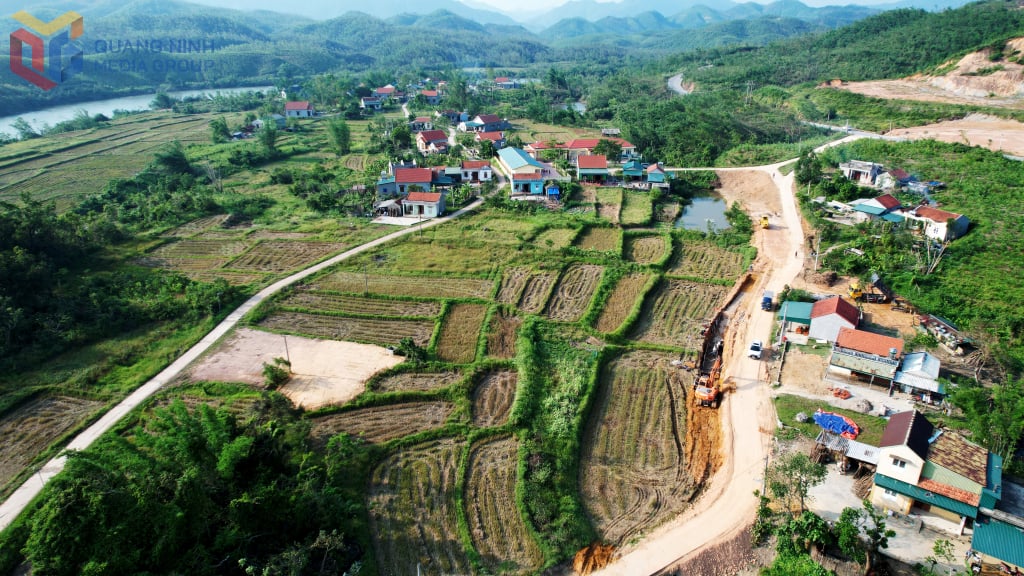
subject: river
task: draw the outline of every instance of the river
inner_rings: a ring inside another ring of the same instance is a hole
[[[20,117],[25,119],[38,130],[48,125],[52,126],[59,122],[72,119],[78,111],[84,109],[91,115],[102,113],[110,118],[115,110],[148,110],[150,103],[156,95],[152,94],[130,96],[55,106],[11,116],[0,117],[0,132],[14,136],[18,133],[13,127],[14,121]],[[274,90],[273,86],[263,86],[259,87],[241,87],[167,92],[171,96],[177,98],[192,97],[204,94],[214,94],[218,93],[227,94],[251,91],[261,91]]]

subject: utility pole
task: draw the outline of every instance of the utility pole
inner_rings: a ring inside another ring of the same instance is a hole
[[[290,359],[290,355],[288,346],[287,341],[287,335],[283,335],[284,340],[284,344],[286,353],[286,360],[288,363],[290,367],[291,364]]]

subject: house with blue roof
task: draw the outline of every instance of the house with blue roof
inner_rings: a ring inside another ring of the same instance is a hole
[[[977,553],[978,563],[995,568],[1004,563],[1010,570],[1024,566],[1024,487],[1007,488],[1005,501],[1001,457],[951,431],[936,428],[918,411],[912,410],[892,415],[883,433],[873,487],[869,497],[873,504],[903,514],[915,513],[928,523],[929,518],[935,517],[954,522],[962,535],[967,529],[972,531],[972,549]]]
[[[507,147],[498,151],[499,166],[509,180],[511,187],[512,195],[520,194],[542,195],[544,191],[544,176],[545,166],[521,149],[513,147]]]
[[[890,194],[885,194],[875,198],[854,200],[848,204],[854,212],[854,218],[860,221],[875,220],[879,219],[895,223],[899,223],[904,221],[904,217],[900,212],[902,206],[899,200],[898,200]]]

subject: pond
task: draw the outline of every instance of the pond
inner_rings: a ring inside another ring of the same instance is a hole
[[[695,230],[706,231],[710,223],[714,230],[723,230],[731,227],[725,216],[728,206],[724,199],[719,194],[709,194],[692,198],[691,203],[685,206],[681,215],[675,223],[675,227]]]

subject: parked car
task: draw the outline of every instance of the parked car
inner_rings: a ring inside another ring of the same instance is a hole
[[[756,360],[760,360],[762,356],[762,350],[763,346],[762,341],[756,340],[751,342],[748,353],[749,357]]]

